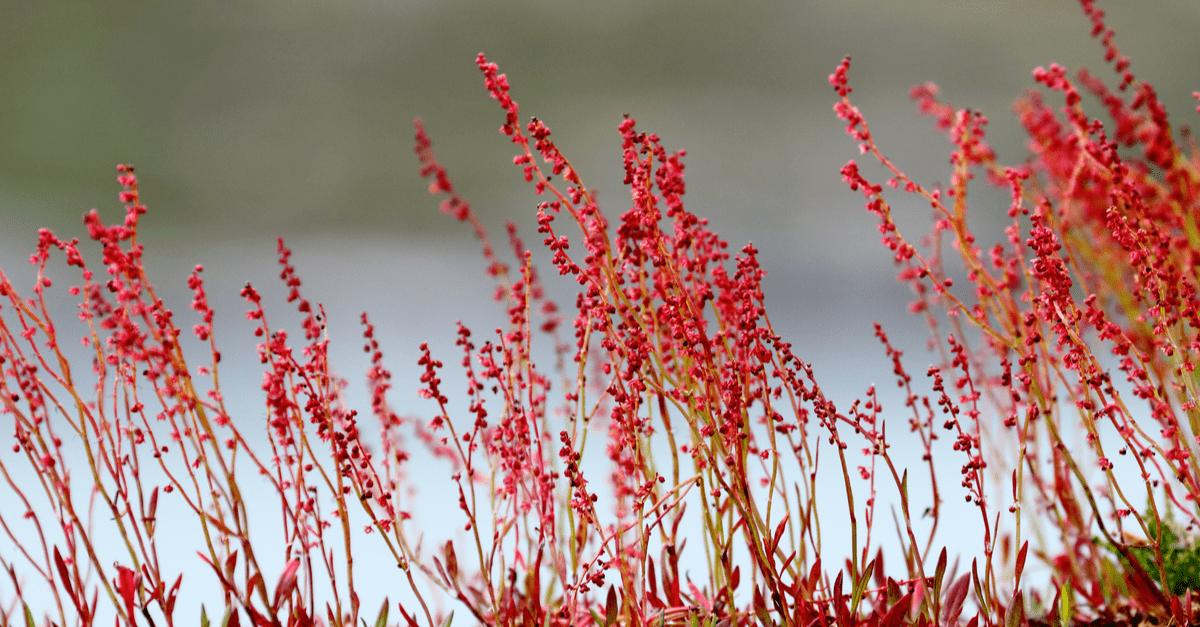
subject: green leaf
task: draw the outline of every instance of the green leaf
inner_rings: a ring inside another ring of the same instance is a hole
[[[384,599],[377,618],[375,622],[375,627],[386,627],[388,618],[389,608],[388,597]]]
[[[939,556],[935,572],[932,594],[934,599],[940,599],[943,580],[945,574],[947,563],[947,551],[944,546]]]
[[[209,627],[210,623],[209,619],[207,616],[205,607],[202,603],[201,610],[200,623],[200,627]]]
[[[873,571],[875,567],[875,560],[872,560],[867,566],[861,577],[855,584],[852,595],[851,606],[851,612],[857,611],[858,606],[869,582]]]
[[[1024,622],[1024,614],[1023,591],[1018,590],[1014,596],[1013,601],[1007,609],[1005,617],[1005,627],[1020,627]]]
[[[589,610],[595,622],[598,627],[604,627],[604,622],[600,615],[593,609],[589,609]]]
[[[25,622],[27,627],[36,627],[32,614],[28,606],[23,603]]]
[[[1072,624],[1073,604],[1073,589],[1070,579],[1064,582],[1060,590],[1059,615],[1059,622],[1062,627],[1068,627]]]

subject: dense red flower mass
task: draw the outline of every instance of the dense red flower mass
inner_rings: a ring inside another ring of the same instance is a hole
[[[356,556],[371,550],[396,564],[397,621],[386,598],[374,625],[449,627],[446,600],[486,626],[881,626],[1195,623],[1200,483],[1200,381],[1194,372],[1200,355],[1200,150],[1179,145],[1154,88],[1137,80],[1094,1],[1080,2],[1119,79],[1114,91],[1093,75],[1052,65],[1032,73],[1038,86],[1015,104],[1032,157],[1020,166],[1003,166],[986,140],[987,117],[943,103],[931,82],[909,94],[951,142],[949,187],[928,189],[887,158],[851,97],[849,56],[828,76],[846,132],[889,177],[879,183],[854,159],[839,170],[850,189],[863,195],[902,282],[914,289],[910,311],[927,319],[939,361],[926,369],[927,395],[882,324],[874,329],[904,402],[896,408],[872,385],[846,408],[827,398],[814,371],[770,323],[758,248],[731,247],[685,206],[685,156],[626,116],[616,125],[629,204],[619,214],[605,213],[541,119],[522,120],[507,77],[481,54],[475,59],[536,200],[536,229],[556,271],[576,286],[573,316],[551,298],[516,224],[506,225],[511,262],[502,261],[472,205],[459,195],[420,120],[415,121],[415,156],[443,212],[473,227],[506,320],[481,337],[459,322],[454,337],[466,390],[444,380],[445,364],[428,343],[419,346],[417,391],[430,415],[402,417],[388,402],[395,385],[373,322],[361,315],[372,427],[346,402],[347,382],[333,372],[325,308],[305,298],[291,248],[276,242],[282,280],[302,334],[268,320],[263,295],[248,282],[242,289],[261,367],[263,408],[229,408],[221,391],[217,321],[199,265],[190,275],[192,333],[208,350],[201,359],[183,354],[183,327],[150,284],[138,235],[144,207],[132,166],[117,168],[125,219],[107,226],[94,210],[83,219],[105,270],[95,275],[77,245],[43,229],[30,260],[38,273],[27,298],[0,271],[0,413],[14,440],[0,467],[11,497],[0,508],[0,527],[11,541],[0,561],[14,587],[0,589],[3,624],[173,626],[180,587],[210,577],[220,588],[224,627],[353,627],[366,623]],[[79,316],[92,379],[79,370],[51,318],[49,264],[56,248],[79,273]],[[961,575],[937,539],[945,498],[960,497],[978,514],[981,551]],[[1001,240],[986,246],[970,228],[969,192],[976,176],[1008,191],[1008,225]],[[823,543],[816,495],[831,486],[846,496],[849,557]],[[429,467],[447,471],[453,523],[422,519],[412,492]],[[933,212],[931,233],[912,240],[892,208],[900,194],[917,195]],[[876,527],[879,500],[894,495],[891,512],[904,560],[886,571]],[[204,572],[159,560],[158,546],[193,538]],[[283,525],[278,538],[250,534],[263,490]],[[1050,570],[1051,591],[1023,579],[1033,524],[1033,556]],[[159,527],[159,502],[194,515],[194,529]],[[949,460],[960,472],[959,486],[939,488],[936,466]],[[1083,93],[1095,95],[1111,120],[1108,126],[1087,112]],[[680,560],[688,546],[707,569],[691,572]],[[452,539],[426,540],[421,525],[433,533],[454,529]],[[36,479],[13,473],[24,462]]]

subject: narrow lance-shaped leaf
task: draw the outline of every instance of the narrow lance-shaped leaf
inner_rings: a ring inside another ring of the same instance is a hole
[[[1023,592],[1019,590],[1015,594],[1012,602],[1007,609],[1005,616],[1005,627],[1021,627],[1024,623],[1024,613]]]
[[[941,612],[941,624],[954,624],[957,620],[970,587],[971,575],[964,573],[948,587],[944,596]]]
[[[281,574],[276,586],[272,603],[272,610],[277,612],[281,605],[295,589],[297,585],[297,571],[300,565],[300,560],[292,557]]]
[[[387,597],[385,596],[375,623],[375,627],[386,627],[389,610],[389,602]]]
[[[856,613],[860,602],[868,584],[871,579],[872,573],[876,566],[876,560],[872,560],[866,567],[860,579],[855,584],[851,599],[851,612]]]
[[[618,603],[616,590],[615,586],[611,586],[608,593],[606,601],[606,610],[604,627],[612,627],[616,622],[618,611]]]
[[[1067,626],[1072,624],[1073,612],[1074,607],[1073,598],[1074,593],[1071,580],[1067,579],[1060,588],[1059,593],[1059,602],[1058,606],[1060,625]]]
[[[1026,560],[1028,547],[1028,540],[1026,540],[1019,551],[1016,561],[1014,581],[1014,588],[1020,588],[1020,582]]]

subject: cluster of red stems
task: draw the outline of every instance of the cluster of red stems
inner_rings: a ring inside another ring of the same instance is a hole
[[[471,206],[459,197],[416,121],[416,153],[444,212],[473,225],[508,315],[507,327],[481,343],[459,324],[468,412],[452,412],[437,358],[422,344],[420,394],[434,405],[432,420],[397,416],[386,399],[392,384],[367,314],[362,317],[377,440],[364,435],[359,415],[342,402],[346,383],[330,370],[324,311],[304,298],[287,247],[279,240],[280,273],[303,320],[301,338],[269,324],[256,289],[243,288],[263,364],[269,450],[254,450],[246,440],[263,429],[236,418],[222,397],[214,323],[199,265],[188,279],[200,321],[190,330],[211,349],[201,366],[182,353],[179,325],[148,280],[137,229],[144,212],[132,167],[119,167],[125,222],[106,226],[94,210],[85,217],[88,235],[103,248],[104,273],[95,275],[76,246],[43,229],[31,260],[39,274],[28,299],[0,272],[0,362],[4,428],[13,438],[0,460],[11,497],[0,508],[0,526],[17,549],[0,557],[10,583],[1,624],[91,625],[111,613],[116,625],[174,626],[183,565],[159,562],[159,502],[194,512],[200,557],[224,592],[222,627],[352,627],[369,621],[359,600],[351,541],[391,553],[406,601],[383,605],[374,625],[448,626],[445,599],[483,625],[542,627],[625,626],[1002,625],[1138,622],[1192,624],[1200,615],[1193,591],[1168,591],[1160,536],[1167,506],[1198,525],[1200,354],[1200,159],[1194,141],[1184,156],[1152,86],[1136,81],[1092,1],[1080,0],[1130,101],[1083,70],[1073,79],[1055,64],[1033,76],[1066,105],[1057,111],[1033,91],[1015,105],[1033,154],[1025,166],[1003,167],[985,141],[985,116],[940,103],[934,85],[917,86],[911,94],[954,143],[948,189],[923,188],[885,158],[849,94],[847,57],[830,77],[848,133],[891,174],[885,185],[929,202],[935,216],[931,235],[915,244],[898,229],[885,193],[850,161],[840,171],[851,189],[862,192],[904,281],[916,292],[912,312],[927,317],[942,364],[928,369],[932,393],[921,395],[881,326],[875,327],[906,403],[898,412],[884,412],[873,388],[848,409],[838,409],[767,317],[756,248],[748,244],[730,260],[727,244],[684,207],[683,151],[671,153],[627,118],[619,124],[630,206],[612,226],[541,120],[521,121],[505,75],[480,54],[477,63],[506,117],[501,130],[518,150],[514,160],[538,196],[537,228],[559,274],[577,282],[576,314],[569,318],[550,300],[514,225],[507,229],[516,267],[501,262]],[[407,432],[416,434],[426,453],[450,463],[465,531],[433,549],[422,545],[409,505]],[[962,494],[982,519],[982,552],[961,575],[933,545],[941,501],[933,465],[938,439],[948,439],[962,462]],[[92,372],[69,362],[49,313],[47,264],[55,248],[82,274],[80,312]],[[815,472],[821,450],[836,457],[845,487],[853,543],[844,564],[822,563]],[[984,251],[967,226],[967,183],[977,174],[1012,193],[1005,239]],[[895,462],[885,425],[900,420],[912,431],[931,481],[930,531],[918,538],[905,470]],[[877,473],[898,492],[903,572],[884,573],[881,551],[871,560]],[[1033,555],[1051,568],[1052,595],[1025,589],[1021,518],[1047,525],[1049,538]],[[251,540],[247,495],[267,490],[281,504],[283,535]],[[698,511],[706,570],[697,582],[679,570],[685,510]],[[600,429],[611,471],[601,482],[585,474],[585,442]],[[1115,479],[1117,466],[1135,470],[1150,498],[1143,514]],[[1128,553],[1137,534],[1154,549],[1158,573],[1147,573]],[[1080,88],[1098,97],[1114,123],[1107,127],[1084,112]],[[550,370],[534,364],[534,338],[548,342],[558,360]],[[120,548],[113,564],[96,545],[104,534]],[[851,484],[866,480],[871,494],[861,509]],[[279,573],[259,567],[265,551],[285,565]],[[30,466],[37,483],[18,481],[17,464]],[[945,240],[963,269],[945,267]],[[595,483],[608,484],[612,497],[600,502]],[[1067,446],[1071,432],[1082,432],[1086,445]]]

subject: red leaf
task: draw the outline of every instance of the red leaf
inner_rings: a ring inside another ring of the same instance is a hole
[[[420,627],[416,620],[415,617],[407,613],[402,603],[398,603],[398,608],[401,614],[405,621],[407,627]]]
[[[255,627],[278,627],[273,625],[272,622],[251,606],[245,605],[246,609],[250,616],[252,623]]]
[[[969,574],[963,574],[960,578],[950,585],[945,594],[942,609],[941,623],[946,624],[955,624],[961,612],[962,606],[968,592],[971,578]]]
[[[608,593],[606,603],[605,627],[610,627],[616,623],[618,611],[617,595],[615,586],[611,586]]]
[[[764,598],[759,590],[756,586],[754,589],[753,606],[754,611],[763,627],[772,627],[772,623]]]
[[[230,579],[233,578],[238,558],[238,551],[234,550],[226,559],[225,564],[226,577]]]
[[[733,589],[736,590],[740,583],[740,566],[735,566],[731,578],[731,584]]]
[[[116,567],[118,571],[118,576],[114,581],[114,585],[121,597],[126,609],[126,615],[131,622],[134,615],[133,610],[135,593],[141,582],[141,575],[128,568],[118,564]]]
[[[452,580],[457,580],[458,568],[457,560],[452,541],[448,540],[445,545],[446,569],[449,576]]]
[[[165,609],[165,614],[169,616],[172,614],[177,595],[182,581],[182,572],[177,578],[167,595],[164,603]]]
[[[68,570],[57,546],[54,547],[54,557],[55,565],[64,588],[78,609],[79,603],[72,585],[70,574]]]
[[[778,545],[785,530],[785,526],[790,516],[790,512],[788,512],[776,527],[773,537],[770,552],[774,552]]]
[[[294,613],[289,619],[289,627],[314,627],[314,621],[307,613],[305,609],[301,604],[295,607]]]
[[[793,551],[788,556],[780,567],[779,572],[782,573],[786,571],[791,563],[797,555],[797,551]],[[817,580],[811,579],[808,585],[809,590],[815,588]],[[821,575],[818,572],[818,577]]]
[[[272,610],[277,612],[283,600],[289,596],[296,587],[297,581],[297,571],[300,565],[300,559],[294,558],[288,562],[277,583],[272,604]]]
[[[904,596],[888,610],[881,620],[880,627],[899,627],[910,609],[912,604],[912,592]]]
[[[255,572],[247,582],[246,589],[248,594],[261,586],[265,594],[265,587],[261,573]]]
[[[432,559],[437,570],[439,574],[448,587],[452,587],[452,584],[447,576],[445,571],[439,559],[435,555]]]
[[[148,514],[143,520],[147,530],[147,534],[151,537],[153,537],[154,533],[158,500],[158,487],[156,486],[152,491],[150,498]]]
[[[1026,540],[1019,551],[1016,561],[1016,567],[1014,581],[1014,586],[1019,588],[1021,576],[1022,574],[1026,559],[1028,546],[1028,540]]]
[[[834,582],[833,588],[834,600],[834,609],[835,617],[839,625],[851,625],[855,624],[851,620],[846,602],[847,600],[842,591],[844,571],[839,570]]]
[[[911,595],[912,597],[911,604],[912,611],[908,619],[913,620],[916,618],[916,614],[920,609],[923,600],[926,593],[926,588],[923,579],[919,579],[915,584],[914,592]]]

